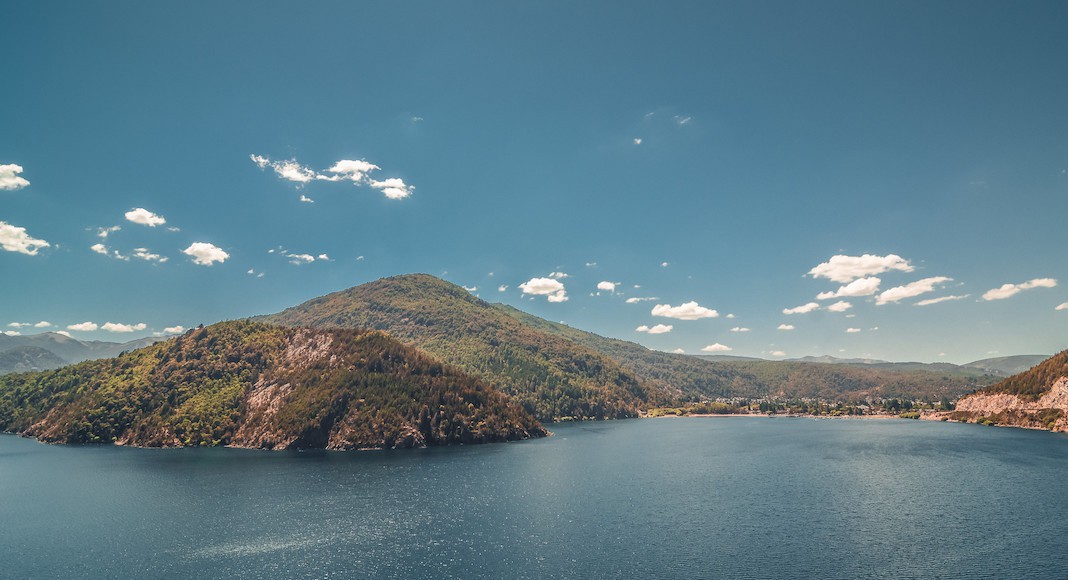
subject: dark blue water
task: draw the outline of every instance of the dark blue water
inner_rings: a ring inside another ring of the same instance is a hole
[[[737,418],[642,420],[555,426],[556,437],[519,443],[394,452],[284,453],[221,449],[160,450],[48,446],[12,436],[0,436],[0,577],[153,577],[398,577],[402,578],[789,577],[930,577],[1053,578],[1068,575],[1068,437],[1041,432],[903,420],[837,420]]]

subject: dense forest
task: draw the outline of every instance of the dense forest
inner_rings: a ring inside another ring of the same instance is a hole
[[[326,331],[277,327],[239,320],[192,330],[180,337],[110,359],[90,361],[50,371],[0,376],[0,430],[30,435],[46,441],[73,443],[113,443],[146,446],[192,446],[225,445],[265,448],[383,448],[512,440],[544,435],[544,429],[523,408],[489,385],[379,332],[348,330]]]
[[[383,279],[312,300],[261,320],[287,325],[326,328],[373,328],[382,330],[486,380],[510,394],[542,420],[633,416],[639,409],[719,398],[818,398],[829,401],[898,398],[937,401],[945,397],[954,399],[994,381],[989,375],[890,370],[839,365],[755,360],[715,362],[689,356],[650,350],[635,343],[607,338],[548,321],[505,305],[485,303],[462,288],[429,275],[417,274]]]
[[[1068,349],[1052,356],[1029,370],[1009,377],[981,391],[983,393],[1003,393],[1016,395],[1026,400],[1033,401],[1037,400],[1044,394],[1048,392],[1056,381],[1068,376]]]

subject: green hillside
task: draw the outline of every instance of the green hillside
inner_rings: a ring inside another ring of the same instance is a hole
[[[690,356],[653,351],[635,343],[608,338],[536,317],[511,307],[482,301],[462,288],[429,275],[417,274],[383,279],[321,297],[259,320],[285,325],[330,328],[377,328],[482,378],[504,390],[545,421],[564,416],[595,418],[633,415],[639,408],[717,397],[810,397],[828,400],[860,400],[866,398],[897,397],[938,400],[945,396],[954,398],[990,383],[990,378],[948,373],[861,368],[852,366],[755,360],[714,362]]]
[[[329,331],[287,328],[242,321],[222,323],[186,332],[183,336],[110,359],[90,361],[50,371],[0,376],[0,430],[34,436],[46,441],[70,443],[114,443],[144,446],[187,446],[228,445],[265,448],[382,448],[513,440],[546,434],[537,421],[500,391],[379,332],[348,330]]]
[[[1028,400],[1036,400],[1049,391],[1055,382],[1062,378],[1068,377],[1068,349],[1054,355],[1030,369],[1005,379],[981,391],[985,393],[1004,393],[1017,395]]]

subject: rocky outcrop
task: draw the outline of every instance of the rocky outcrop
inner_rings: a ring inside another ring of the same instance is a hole
[[[952,420],[1058,431],[1068,431],[1068,377],[1060,377],[1051,386],[1048,391],[1035,400],[1014,394],[1002,392],[981,392],[963,398],[957,403],[955,411],[940,416]]]

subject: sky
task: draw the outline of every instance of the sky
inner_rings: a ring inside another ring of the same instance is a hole
[[[786,358],[810,355],[958,362],[1015,354],[1049,354],[1068,348],[1068,274],[1063,226],[1068,210],[1067,4],[1063,2],[313,2],[0,2],[6,23],[0,44],[0,332],[63,331],[79,339],[119,341],[283,309],[314,297],[391,275],[425,271],[464,286],[487,301],[507,303],[547,319],[666,351]]]

